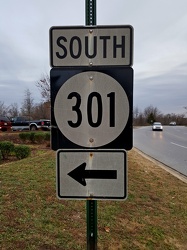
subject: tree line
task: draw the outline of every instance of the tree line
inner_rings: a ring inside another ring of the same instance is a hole
[[[24,93],[24,97],[21,103],[21,104],[20,108],[17,103],[14,103],[8,106],[1,101],[0,102],[0,115],[6,116],[10,118],[12,117],[21,116],[25,116],[32,117],[32,119],[50,119],[50,79],[48,75],[44,75],[41,79],[36,82],[36,86],[37,86],[40,92],[41,96],[41,102],[37,103],[38,104],[34,103],[34,99],[30,90],[26,89]]]
[[[185,112],[182,114],[168,113],[170,114],[163,114],[158,108],[151,105],[147,107],[146,107],[143,112],[137,107],[134,107],[133,112],[133,125],[136,126],[143,126],[150,125],[154,122],[156,121],[160,122],[164,125],[169,125],[169,123],[174,121],[178,125],[187,125],[187,118],[185,118]],[[185,107],[183,108],[187,110],[187,107]]]
[[[20,116],[28,116],[34,119],[50,119],[50,79],[47,74],[40,77],[42,78],[35,83],[40,92],[41,96],[41,102],[37,104],[34,103],[34,99],[29,89],[25,89],[24,96],[20,109],[17,103],[14,103],[8,106],[7,106],[2,102],[0,100],[0,115],[11,117]],[[187,125],[187,118],[185,118],[185,112],[182,114],[178,114],[172,113],[168,114],[164,114],[156,107],[150,105],[142,111],[137,107],[133,107],[133,126],[142,126],[149,125],[156,121],[160,122],[164,125],[169,125],[170,122],[175,121],[179,125]],[[187,106],[183,108],[187,111]]]

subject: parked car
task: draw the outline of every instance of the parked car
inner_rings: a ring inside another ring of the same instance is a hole
[[[155,131],[155,130],[162,131],[163,131],[163,127],[161,123],[159,122],[154,122],[152,126],[152,130]]]
[[[11,119],[12,127],[12,131],[18,131],[29,130],[33,131],[38,130],[50,130],[50,120],[45,119],[35,120],[30,119],[32,118],[24,117],[12,117]]]
[[[8,117],[4,116],[0,116],[0,131],[4,131],[11,130],[11,125],[12,127],[11,122]]]
[[[168,124],[171,126],[176,126],[176,122],[173,121]]]

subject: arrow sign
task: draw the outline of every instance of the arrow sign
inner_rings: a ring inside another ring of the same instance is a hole
[[[83,163],[67,174],[71,177],[78,182],[84,186],[86,186],[86,182],[85,179],[117,179],[117,170],[86,170],[86,164],[85,162]]]
[[[106,199],[117,199],[121,200],[126,198],[127,194],[127,181],[126,166],[127,162],[126,155],[126,151],[121,149],[106,150],[104,149],[61,149],[57,151],[56,174],[57,172],[57,197],[60,199],[91,199],[95,200]]]

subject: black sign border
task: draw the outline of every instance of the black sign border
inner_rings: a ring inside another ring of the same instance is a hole
[[[71,141],[64,136],[59,129],[56,122],[54,115],[54,104],[56,96],[58,92],[61,87],[68,79],[77,74],[88,71],[97,71],[108,75],[114,78],[123,88],[126,93],[129,103],[129,117],[126,126],[120,135],[114,140],[108,144],[97,148],[102,149],[123,149],[128,150],[132,149],[133,145],[133,103],[133,70],[130,66],[129,68],[125,67],[120,67],[116,68],[112,67],[99,67],[81,68],[83,67],[77,68],[52,68],[50,72],[51,96],[51,148],[54,150],[65,148],[70,149],[74,149],[87,148],[76,144]],[[90,147],[86,147],[90,149]]]

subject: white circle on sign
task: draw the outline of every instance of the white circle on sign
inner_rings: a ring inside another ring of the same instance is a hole
[[[129,115],[129,104],[127,96],[123,88],[115,79],[108,75],[100,72],[92,71],[87,71],[75,75],[67,80],[60,88],[56,96],[54,106],[54,114],[57,125],[59,129],[66,138],[72,142],[83,147],[100,147],[110,143],[118,137],[124,129],[127,123]]]

